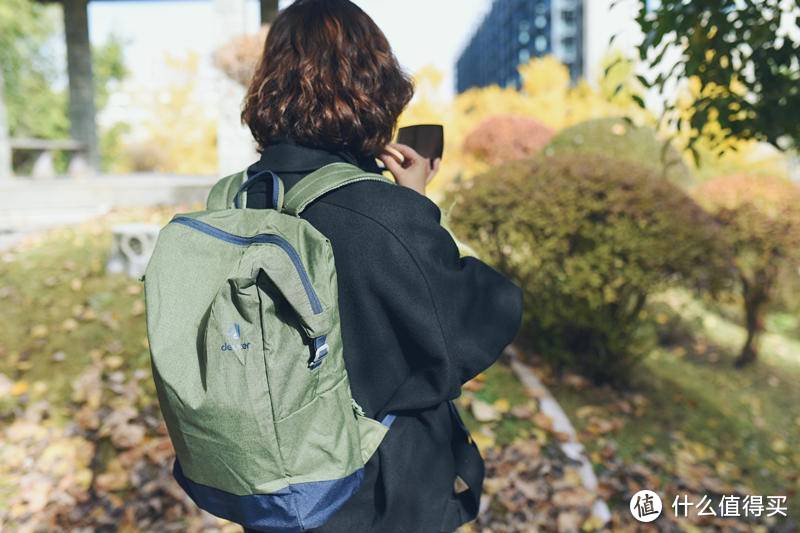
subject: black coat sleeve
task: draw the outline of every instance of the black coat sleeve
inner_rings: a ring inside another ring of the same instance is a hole
[[[440,224],[440,211],[433,202],[409,189],[394,187],[392,202],[373,217],[384,228],[385,243],[380,246],[382,258],[370,272],[370,283],[390,317],[391,329],[398,338],[407,367],[407,375],[390,401],[391,408],[399,410],[431,407],[459,395],[461,385],[494,363],[519,330],[522,312],[522,291],[507,278],[476,258],[462,258],[452,237]]]

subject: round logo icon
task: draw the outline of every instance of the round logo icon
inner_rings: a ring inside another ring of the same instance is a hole
[[[662,509],[662,502],[659,496],[655,492],[648,490],[641,490],[634,494],[630,501],[630,511],[634,518],[641,522],[651,522],[655,520],[661,515]]]

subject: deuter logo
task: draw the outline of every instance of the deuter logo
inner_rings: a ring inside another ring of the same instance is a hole
[[[250,346],[250,343],[244,342],[226,342],[221,347],[222,352],[229,351],[249,350]],[[226,335],[229,341],[241,341],[241,331],[238,323],[230,326],[227,331]]]

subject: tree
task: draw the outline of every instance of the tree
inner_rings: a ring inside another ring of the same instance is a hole
[[[213,53],[213,64],[219,69],[230,79],[244,87],[248,86],[264,49],[264,45],[268,31],[268,26],[262,26],[259,32],[255,34],[248,34],[235,37],[224,44]]]
[[[26,136],[44,138],[69,137],[69,124],[66,111],[67,101],[64,91],[55,91],[50,83],[58,77],[59,72],[47,46],[47,41],[55,32],[57,20],[56,13],[51,7],[25,0],[3,0],[0,4],[0,64],[3,69],[4,79],[3,96],[7,107],[8,125],[11,136]]]
[[[638,76],[645,88],[658,90],[662,95],[673,92],[676,80],[689,79],[697,82],[698,86],[690,113],[670,113],[676,109],[674,101],[666,107],[664,116],[677,131],[689,127],[688,148],[693,149],[695,142],[703,136],[707,124],[717,122],[721,128],[715,144],[722,150],[730,149],[725,144],[726,137],[731,136],[743,140],[765,141],[781,148],[797,148],[800,144],[800,123],[796,118],[800,112],[800,37],[796,31],[800,0],[662,0],[653,7],[653,3],[640,0],[636,20],[645,37],[638,48],[639,59],[656,74],[654,79]]]
[[[216,144],[216,115],[202,101],[198,94],[197,84],[200,59],[197,54],[191,53],[184,56],[167,56],[164,61],[171,72],[170,81],[156,94],[142,94],[136,102],[137,107],[149,115],[142,125],[146,135],[143,139],[129,146],[127,152],[131,171],[150,172],[155,171],[178,174],[213,175],[218,167]]]
[[[534,155],[542,149],[552,138],[555,132],[533,119],[508,115],[499,115],[487,119],[480,123],[467,137],[464,143],[463,150],[468,154],[483,160],[492,165],[523,159]]]
[[[546,149],[547,154],[563,153],[592,154],[604,155],[644,166],[660,177],[678,185],[687,186],[692,182],[693,177],[680,152],[674,148],[669,141],[662,140],[654,129],[648,126],[636,126],[621,118],[601,118],[580,123],[565,129],[558,133]]]
[[[757,340],[764,326],[764,314],[776,297],[776,289],[782,273],[790,269],[800,268],[800,187],[787,180],[773,177],[741,176],[715,178],[695,189],[695,196],[701,204],[714,214],[725,229],[725,239],[733,252],[744,311],[744,321],[748,335],[737,360],[737,366],[746,366],[757,359]]]
[[[11,136],[49,139],[70,137],[66,91],[53,85],[53,81],[61,76],[59,62],[53,56],[53,47],[49,42],[57,33],[58,14],[56,8],[27,0],[3,0],[0,4],[0,66],[3,70],[4,81],[0,93],[7,107],[8,126]],[[107,102],[112,84],[126,79],[127,71],[124,65],[123,43],[113,35],[104,45],[93,49],[93,66],[97,110],[102,110]],[[100,140],[106,146],[112,146],[116,134],[112,133],[110,138]],[[103,167],[110,161],[104,156]],[[61,166],[65,166],[65,161],[60,161]]]
[[[624,115],[645,121],[647,113],[639,109],[630,98],[628,91],[621,91],[611,100],[604,90],[597,90],[586,82],[580,82],[573,87],[570,83],[568,69],[553,57],[534,58],[519,67],[522,83],[520,91],[510,87],[491,86],[471,89],[460,94],[451,103],[442,99],[440,88],[442,75],[432,68],[424,68],[414,76],[417,92],[412,102],[400,118],[399,125],[433,122],[445,124],[445,155],[439,175],[432,185],[431,191],[435,194],[455,182],[468,180],[490,168],[489,164],[462,151],[468,134],[489,118],[502,115],[533,119],[545,127],[556,131],[583,121],[595,118]],[[629,77],[621,64],[608,69],[607,75],[616,81],[627,83]]]
[[[599,382],[623,383],[633,365],[649,351],[644,309],[650,296],[678,284],[710,292],[718,290],[729,280],[729,259],[713,218],[679,188],[641,165],[599,154],[568,152],[551,156],[539,156],[498,166],[453,190],[449,226],[485,260],[517,281],[525,292],[525,334],[536,351],[559,367],[574,367]]]

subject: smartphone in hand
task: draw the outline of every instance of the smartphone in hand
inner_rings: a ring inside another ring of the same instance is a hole
[[[434,160],[442,158],[444,146],[443,126],[436,124],[423,124],[399,128],[396,142],[402,144],[409,146],[422,156],[430,161],[431,168],[433,166]]]

